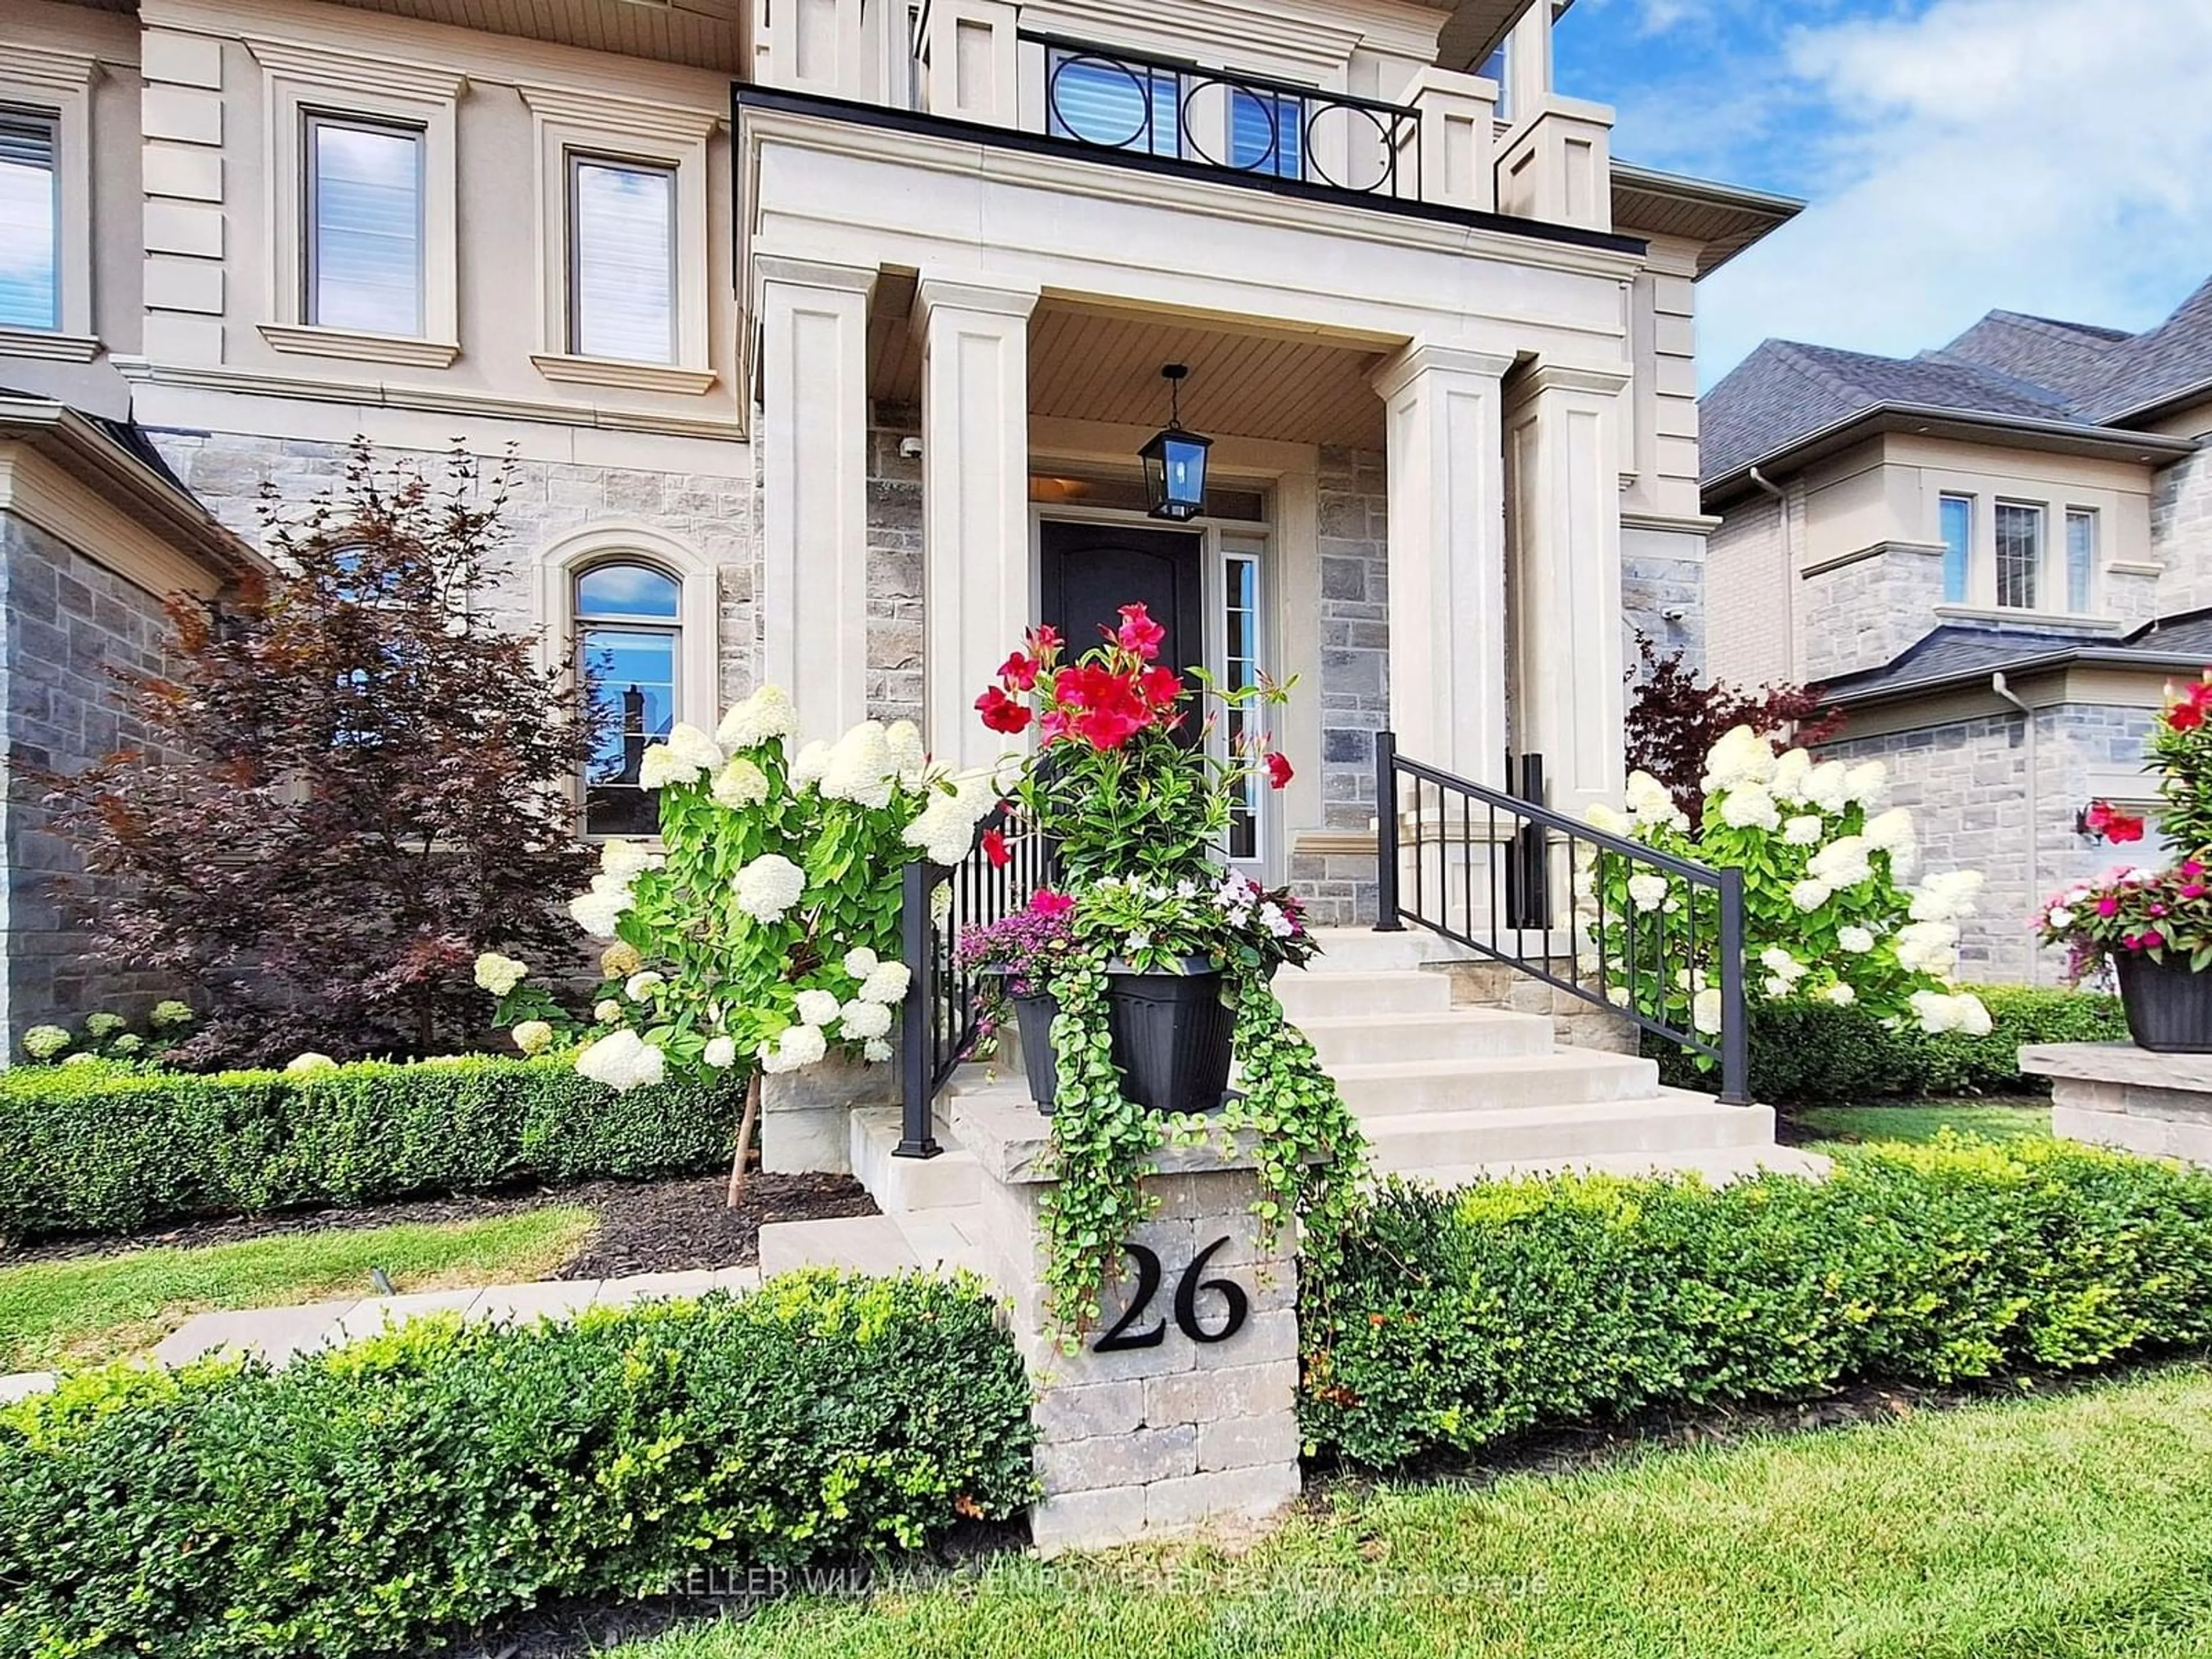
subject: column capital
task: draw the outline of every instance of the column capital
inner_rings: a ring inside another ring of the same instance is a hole
[[[1548,392],[1559,392],[1615,397],[1628,387],[1633,376],[1627,365],[1601,368],[1539,361],[1517,376],[1513,389],[1513,401],[1517,404]]]
[[[1512,356],[1489,352],[1445,342],[1415,340],[1389,359],[1372,374],[1370,383],[1380,396],[1389,400],[1415,380],[1431,373],[1443,373],[1499,381],[1516,361]]]
[[[871,294],[880,275],[875,268],[842,264],[767,251],[756,251],[750,262],[752,280],[756,288],[771,283],[866,295]]]
[[[911,316],[912,325],[919,331],[926,327],[930,314],[939,308],[1024,319],[1031,314],[1041,299],[1041,289],[1033,283],[997,282],[981,273],[925,270],[917,283]]]

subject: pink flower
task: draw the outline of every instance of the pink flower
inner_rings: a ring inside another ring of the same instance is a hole
[[[2120,908],[2120,902],[2116,896],[2107,896],[2099,900],[2097,908],[2099,915],[2102,917],[2109,919],[2117,915]]]
[[[1034,896],[1030,907],[1033,912],[1041,916],[1056,918],[1072,914],[1076,907],[1076,902],[1071,896],[1041,888]]]

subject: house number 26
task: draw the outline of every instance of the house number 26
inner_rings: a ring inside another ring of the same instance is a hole
[[[1207,1261],[1231,1242],[1226,1236],[1205,1247],[1182,1272],[1173,1296],[1173,1316],[1176,1327],[1193,1342],[1211,1345],[1226,1340],[1242,1328],[1249,1314],[1249,1298],[1242,1287],[1228,1279],[1203,1277]],[[1121,1316],[1094,1345],[1093,1352],[1102,1353],[1158,1346],[1165,1340],[1167,1321],[1160,1318],[1146,1329],[1136,1328],[1146,1317],[1163,1280],[1163,1266],[1157,1253],[1133,1242],[1123,1245],[1124,1254],[1137,1266],[1137,1291]],[[1217,1328],[1209,1329],[1200,1323],[1197,1304],[1201,1291],[1219,1296],[1225,1316]]]

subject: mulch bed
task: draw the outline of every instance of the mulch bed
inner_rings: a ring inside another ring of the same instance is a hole
[[[755,1174],[750,1177],[745,1201],[734,1210],[726,1206],[724,1176],[651,1182],[598,1182],[574,1186],[393,1202],[358,1208],[326,1208],[211,1220],[123,1238],[63,1240],[0,1251],[0,1267],[118,1255],[157,1245],[191,1248],[284,1237],[414,1224],[477,1221],[558,1206],[581,1206],[595,1212],[599,1223],[581,1249],[556,1276],[575,1279],[757,1264],[759,1229],[766,1223],[873,1215],[878,1209],[858,1182],[845,1176]]]

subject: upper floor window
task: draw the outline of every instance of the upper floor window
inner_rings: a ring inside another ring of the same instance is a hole
[[[1478,74],[1496,82],[1499,90],[1495,109],[1496,118],[1502,120],[1512,118],[1510,106],[1510,80],[1509,41],[1501,42],[1478,70]]]
[[[1239,87],[1231,89],[1230,102],[1230,165],[1289,179],[1304,176],[1305,101],[1291,94]]]
[[[1944,550],[1942,572],[1944,600],[1948,603],[1963,603],[1968,599],[1973,531],[1973,503],[1971,497],[1948,495],[1942,497],[1940,506],[1941,531]]]
[[[2094,576],[2099,526],[2097,512],[2088,509],[2069,508],[2067,513],[2066,578],[2069,610],[2078,614],[2090,611],[2094,596]]]
[[[334,115],[311,114],[306,118],[304,319],[313,325],[399,336],[417,336],[423,330],[424,133],[420,128],[367,122]]]
[[[1048,57],[1047,123],[1052,136],[1166,157],[1181,155],[1181,76],[1170,68],[1055,46]]]
[[[1996,604],[2000,608],[2036,609],[2040,597],[2040,577],[2045,552],[2045,512],[2040,506],[2013,502],[1999,502],[1995,508]]]
[[[676,362],[676,167],[573,154],[568,160],[569,349],[576,355],[664,363]]]
[[[58,122],[52,115],[0,108],[0,247],[7,251],[0,264],[0,326],[51,331],[61,329],[61,251]]]
[[[594,564],[575,576],[573,599],[579,669],[599,719],[597,743],[585,779],[584,832],[590,836],[650,836],[659,832],[653,798],[639,786],[643,750],[666,736],[678,717],[683,670],[682,583],[675,577],[653,565],[628,560]]]

